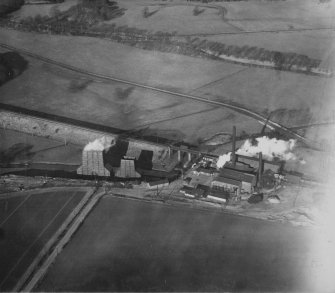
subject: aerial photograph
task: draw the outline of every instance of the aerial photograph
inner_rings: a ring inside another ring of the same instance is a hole
[[[335,292],[335,0],[0,0],[0,292]]]

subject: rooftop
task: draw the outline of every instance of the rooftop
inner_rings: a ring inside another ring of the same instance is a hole
[[[220,176],[216,178],[213,180],[213,184],[215,182],[220,182],[229,184],[237,186],[241,186],[241,180],[237,180],[225,177]]]
[[[220,170],[220,176],[232,179],[250,183],[255,183],[256,176],[254,174],[250,174],[242,172],[238,170],[224,168]]]

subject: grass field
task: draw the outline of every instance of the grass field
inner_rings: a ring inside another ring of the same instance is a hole
[[[30,149],[25,152],[21,152],[15,155],[14,157],[10,156],[10,163],[39,162],[69,163],[81,165],[82,146],[78,146],[70,144],[65,146],[64,143],[47,138],[45,138],[34,136],[20,132],[8,130],[0,129],[0,153],[8,151],[12,147],[19,145],[25,146]]]
[[[180,207],[174,207],[106,197],[98,205],[57,260],[37,289],[39,291],[223,291],[227,290],[266,291],[305,291],[310,284],[303,278],[310,265],[309,260],[311,231],[262,221],[247,219],[215,212],[209,212]]]
[[[235,32],[250,30],[270,30],[287,29],[291,27],[298,28],[326,27],[332,24],[333,14],[335,6],[332,3],[321,5],[316,1],[311,0],[271,1],[263,2],[259,1],[233,2],[228,3],[214,2],[208,4],[193,2],[180,1],[176,0],[168,2],[146,1],[139,1],[128,0],[122,1],[122,5],[127,8],[125,15],[112,22],[122,25],[134,26],[151,30],[176,31],[180,34],[189,34]],[[149,11],[158,11],[144,20],[142,11],[145,6],[149,7]],[[197,16],[193,15],[193,8],[197,5],[206,10]],[[224,6],[227,10],[224,20],[218,13],[217,7]]]
[[[251,68],[239,65],[172,54],[148,51],[95,38],[41,35],[1,29],[0,36],[6,43],[29,50],[41,55],[91,71],[181,92],[186,92],[212,99],[238,104],[268,116],[271,112],[271,119],[288,127],[314,122],[320,122],[332,120],[334,116],[335,106],[332,100],[334,91],[334,78],[326,79],[307,75],[256,68]],[[166,138],[196,143],[219,132],[230,132],[231,125],[235,124],[239,132],[256,133],[261,128],[258,122],[233,112],[204,105],[115,83],[102,82],[86,76],[82,76],[27,58],[30,62],[28,71],[0,88],[0,101],[19,105],[25,104],[28,108],[81,119],[83,113],[88,113],[86,120],[123,129],[146,129],[143,134],[161,136]],[[331,24],[333,4],[318,5],[315,1],[302,1],[288,1],[215,3],[228,8],[227,21],[232,24],[253,22],[257,29],[270,29],[277,24],[280,30],[283,23],[299,28],[309,28],[317,24],[325,26]],[[165,7],[159,6],[160,2],[123,1],[122,5],[127,9],[125,15],[115,20],[116,24],[152,28],[161,26],[174,31],[173,25],[180,26],[180,33],[191,29],[198,33],[208,25],[212,26],[209,33],[217,33],[216,23],[227,26],[218,15],[215,8],[207,7],[204,13],[194,17],[192,12],[193,6],[178,5],[182,1],[174,1]],[[323,59],[326,63],[333,59],[333,44],[334,34],[330,31],[305,31],[288,33],[216,36],[210,37],[228,44],[247,45],[255,45],[275,50],[292,51]],[[151,12],[157,6],[158,11],[147,19],[142,17],[142,8],[148,4]]]
[[[335,78],[323,78],[287,72],[281,72],[256,68],[249,68],[224,79],[221,81],[199,89],[196,93],[202,96],[206,96],[211,99],[216,98],[236,102],[261,113],[272,113],[271,119],[289,127],[297,125],[301,125],[312,122],[332,121],[335,109],[335,105],[333,101],[333,95],[335,91]]]
[[[171,32],[175,31],[181,35],[201,34],[210,40],[222,42],[229,45],[250,46],[255,46],[277,51],[301,53],[317,59],[325,60],[324,66],[334,66],[334,32],[331,30],[297,31],[274,33],[265,33],[260,31],[297,30],[301,29],[326,28],[333,27],[335,7],[334,3],[322,4],[312,0],[300,0],[298,1],[241,1],[225,3],[213,2],[208,5],[194,2],[176,1],[168,3],[161,2],[161,6],[156,5],[148,6],[150,11],[158,11],[148,18],[143,18],[142,8],[151,2],[133,1],[123,1],[123,5],[128,8],[125,15],[111,22],[120,25],[126,25],[152,31],[158,30]],[[224,6],[227,10],[224,22],[214,7]],[[196,17],[192,14],[195,5],[200,5],[205,11]],[[258,34],[242,34],[246,31],[258,31]],[[228,33],[238,33],[232,35]]]
[[[41,192],[35,191],[23,192],[14,196],[0,198],[0,226],[1,230],[0,247],[0,289],[2,292],[11,290],[19,278],[35,257],[58,228],[79,202],[85,193],[83,189],[68,189],[59,190],[55,189],[49,191],[45,190]]]
[[[78,0],[67,0],[65,1],[57,4],[35,5],[25,5],[21,7],[21,9],[12,13],[11,16],[16,20],[24,19],[28,17],[35,17],[39,15],[42,16],[53,16],[54,13],[56,9],[60,11],[65,11],[67,10],[74,5],[78,4]]]
[[[231,131],[231,123],[237,123],[239,131],[245,131],[251,133],[260,130],[260,124],[250,119],[225,109],[216,108],[167,95],[127,86],[112,82],[102,82],[86,77],[28,58],[29,68],[25,73],[0,88],[0,101],[21,106],[24,102],[25,107],[42,111],[79,119],[83,118],[82,113],[90,113],[84,118],[89,121],[123,129],[137,129],[151,126],[147,133],[152,134],[158,132],[160,136],[178,140],[185,140],[193,143],[200,139],[224,131]],[[59,53],[65,48],[58,48],[59,52],[56,56],[48,55],[56,60],[57,56],[63,61],[84,68],[89,69],[91,61],[86,64],[85,52],[89,47],[111,52],[106,58],[104,68],[95,67],[91,70],[125,78],[128,73],[128,79],[139,82],[148,83],[181,92],[189,92],[217,79],[223,79],[237,73],[246,68],[232,64],[228,64],[177,55],[160,53],[140,50],[105,41],[98,47],[91,43],[91,38],[78,38],[87,41],[80,64],[74,62]],[[124,60],[132,59],[136,62],[131,70],[131,62],[117,60],[118,53],[123,55],[118,57]],[[76,43],[77,39],[60,37],[65,47],[66,40]],[[133,59],[131,52],[125,52],[129,49],[137,54],[139,59]],[[147,63],[140,61],[141,55],[146,56]],[[118,67],[120,71],[115,70],[113,63]],[[45,39],[45,46],[50,47]],[[71,49],[68,55],[75,52]],[[189,67],[187,71],[183,66]],[[208,122],[203,124],[204,119]],[[180,128],[181,123],[185,126]],[[98,60],[98,55],[94,59]],[[134,71],[138,70],[136,75]]]

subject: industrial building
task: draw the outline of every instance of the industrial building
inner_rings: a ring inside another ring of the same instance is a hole
[[[225,177],[221,177],[219,176],[212,181],[211,185],[212,189],[220,190],[230,192],[228,193],[233,193],[237,196],[239,196],[241,192],[242,186],[242,181]]]
[[[192,172],[196,175],[199,175],[214,176],[218,174],[218,171],[214,168],[208,168],[198,167],[197,169]]]
[[[242,172],[232,169],[226,168],[222,168],[220,171],[220,177],[223,177],[233,179],[241,182],[241,192],[244,193],[252,193],[257,182],[257,176],[254,174],[246,173]]]
[[[182,193],[187,197],[192,198],[200,198],[204,196],[205,191],[203,189],[197,188],[193,188],[185,186],[179,191]]]
[[[106,149],[108,149],[115,143],[113,139],[108,137],[102,137],[86,145],[82,153],[82,165],[77,170],[77,174],[84,175],[98,176],[109,177],[111,172],[105,168],[104,159],[104,153]]]
[[[140,178],[141,176],[135,169],[135,158],[131,158],[125,157],[122,160],[121,158],[120,167],[115,169],[115,177],[120,178],[129,179],[133,179]]]
[[[229,193],[228,192],[224,192],[220,190],[215,189],[211,189],[211,190],[206,196],[207,199],[223,203],[225,203],[227,202],[229,197]]]
[[[77,174],[84,175],[92,175],[108,177],[110,176],[110,171],[105,168],[103,159],[103,155],[102,151],[83,151],[82,158],[82,166],[78,167]]]

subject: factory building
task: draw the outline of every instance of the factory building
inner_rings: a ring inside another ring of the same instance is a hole
[[[77,174],[84,175],[110,177],[110,171],[105,168],[104,161],[104,152],[108,149],[115,143],[113,138],[107,137],[102,137],[90,143],[85,146],[82,153],[82,165],[77,170]]]
[[[116,177],[120,178],[124,178],[131,179],[140,178],[141,176],[135,169],[135,158],[131,158],[125,157],[122,160],[121,158],[120,167],[116,169],[115,176]]]
[[[223,177],[233,179],[241,182],[241,192],[244,193],[252,193],[257,182],[257,178],[255,174],[245,173],[232,169],[224,168],[220,170],[220,177]]]
[[[198,175],[214,176],[218,174],[217,170],[214,168],[208,168],[198,167],[197,169],[193,171],[193,174],[200,176]]]
[[[214,189],[225,191],[232,193],[233,193],[238,196],[240,195],[242,187],[242,181],[219,176],[212,181],[211,186]]]
[[[103,152],[101,151],[83,151],[82,158],[82,166],[78,167],[77,174],[84,175],[92,175],[108,177],[110,176],[110,171],[105,168],[104,165],[103,156]]]
[[[185,186],[179,191],[182,193],[187,197],[192,198],[199,198],[203,197],[203,196],[205,192],[203,189],[197,188],[193,188]]]
[[[206,197],[207,199],[223,203],[225,203],[227,202],[229,197],[229,193],[221,191],[222,190],[212,189],[207,195]]]

